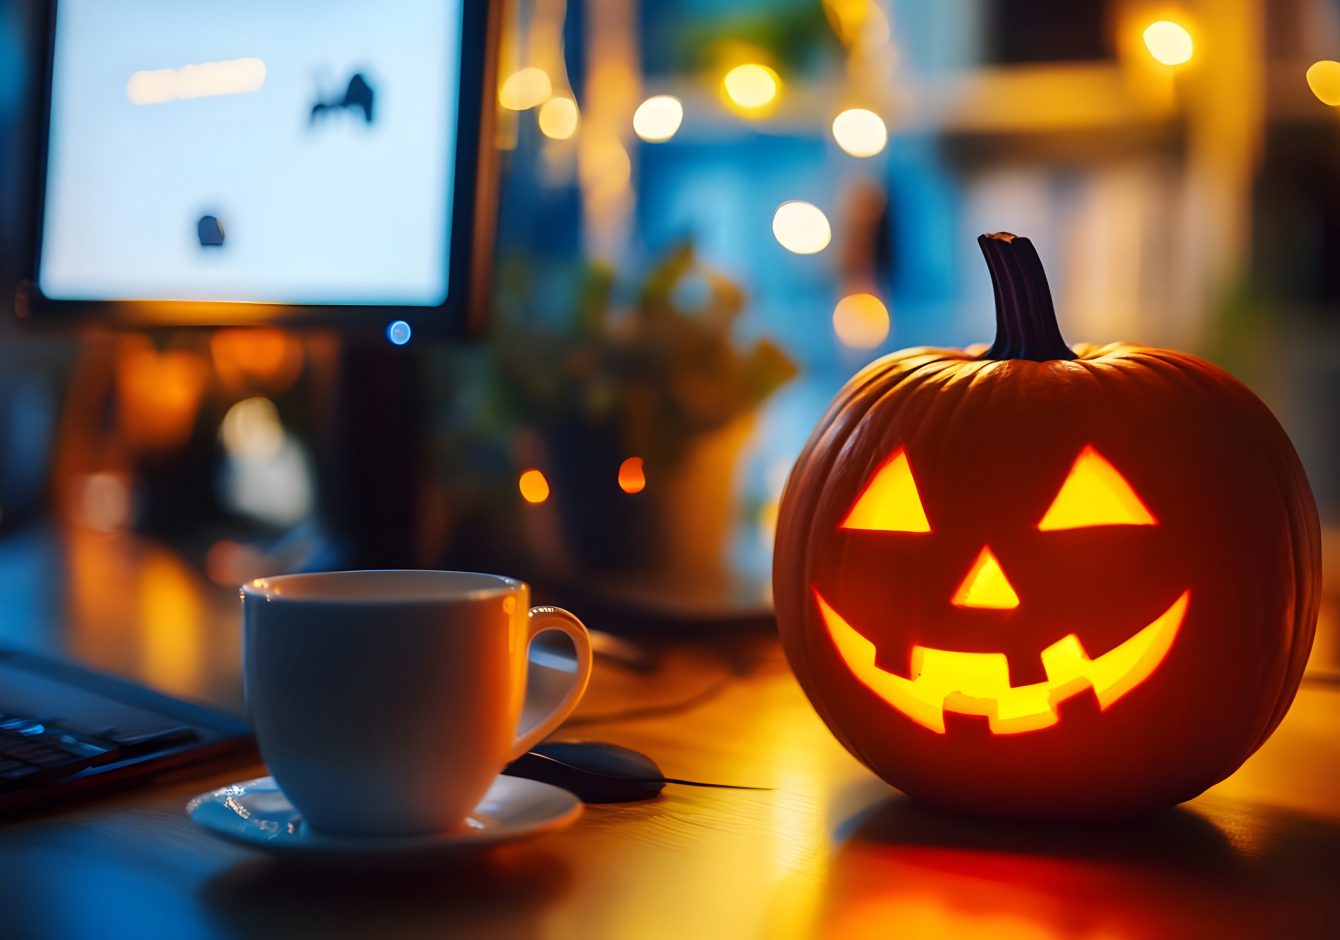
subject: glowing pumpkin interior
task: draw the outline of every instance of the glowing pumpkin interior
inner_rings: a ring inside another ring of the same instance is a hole
[[[1065,634],[1040,652],[1046,680],[1012,687],[1005,653],[967,652],[913,645],[908,679],[878,667],[876,645],[842,617],[814,587],[815,600],[830,638],[845,665],[863,685],[911,720],[932,731],[945,734],[945,713],[985,717],[992,733],[1009,734],[1042,730],[1060,722],[1058,705],[1091,689],[1102,711],[1108,709],[1152,675],[1171,650],[1188,607],[1190,591],[1185,591],[1151,622],[1102,655],[1091,659],[1076,633]],[[1151,526],[1159,523],[1119,471],[1091,445],[1081,451],[1052,502],[1035,527],[1042,532],[1102,526]],[[840,529],[873,532],[931,534],[933,529],[920,496],[907,452],[900,447],[872,474],[840,524]],[[989,545],[982,546],[948,603],[957,607],[1009,613],[1020,606],[1021,599]]]

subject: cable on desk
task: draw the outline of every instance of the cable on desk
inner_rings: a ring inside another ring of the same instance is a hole
[[[564,727],[574,727],[601,723],[636,720],[674,715],[689,711],[718,697],[734,679],[726,676],[707,688],[679,701],[658,705],[640,706],[619,711],[574,716],[564,723]]]

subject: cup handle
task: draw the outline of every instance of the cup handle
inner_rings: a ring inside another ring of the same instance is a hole
[[[587,629],[577,617],[564,609],[548,606],[530,608],[528,619],[528,632],[526,642],[528,661],[530,645],[542,633],[555,630],[569,636],[574,648],[577,669],[571,681],[563,691],[550,689],[535,681],[535,668],[530,667],[527,677],[521,727],[508,760],[515,760],[549,735],[570,716],[582,698],[590,678],[593,662],[592,649]]]

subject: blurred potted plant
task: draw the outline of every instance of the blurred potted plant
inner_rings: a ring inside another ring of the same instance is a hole
[[[546,476],[561,549],[584,569],[649,569],[703,575],[720,568],[732,521],[733,473],[758,405],[795,374],[795,366],[777,344],[767,339],[740,345],[732,334],[746,300],[739,286],[701,264],[691,244],[678,245],[652,267],[624,304],[611,269],[594,264],[579,276],[575,301],[545,316],[542,297],[520,272],[507,276],[487,354],[486,396],[499,428],[522,440],[517,470],[536,465]]]

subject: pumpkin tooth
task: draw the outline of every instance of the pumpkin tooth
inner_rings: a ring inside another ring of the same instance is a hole
[[[885,672],[911,682],[916,676],[916,650],[919,648],[914,645],[906,656],[900,657],[896,655],[896,650],[885,651],[882,647],[875,646],[875,666]]]
[[[1009,669],[1013,686],[1019,687],[1048,682],[1048,676],[1040,656],[1035,655],[1031,657],[1021,653],[1009,656]]]
[[[917,685],[930,691],[943,689],[945,696],[956,692],[975,697],[996,695],[1010,688],[1008,660],[1003,653],[972,653],[942,650],[917,646],[913,649],[912,674]]]

